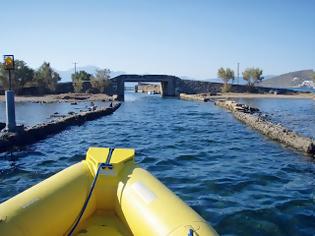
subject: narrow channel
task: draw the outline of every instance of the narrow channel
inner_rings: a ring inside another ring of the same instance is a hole
[[[314,194],[315,164],[312,159],[300,153],[284,148],[277,143],[273,142],[234,119],[232,115],[211,103],[203,103],[166,98],[161,98],[157,95],[146,95],[127,92],[124,103],[114,114],[86,123],[81,126],[75,126],[16,152],[0,154],[0,203],[70,165],[84,159],[87,148],[93,146],[132,147],[136,149],[136,161],[143,167],[150,171],[208,221],[221,234],[257,235],[261,234],[284,235],[311,235],[314,221]],[[54,106],[50,111],[59,110],[58,106],[68,106],[64,104],[42,104],[43,107]],[[40,106],[37,104],[28,104],[28,106]]]

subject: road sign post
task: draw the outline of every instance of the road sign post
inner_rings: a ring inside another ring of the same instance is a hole
[[[15,66],[14,65],[14,56],[12,55],[4,55],[4,69],[8,71],[9,81],[9,91],[8,89],[5,93],[6,101],[6,130],[10,132],[15,132],[16,130],[15,108],[14,94],[14,90],[13,92],[12,88],[11,71],[14,70]]]

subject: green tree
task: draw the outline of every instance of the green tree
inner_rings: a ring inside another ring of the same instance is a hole
[[[110,70],[108,69],[103,69],[101,70],[97,70],[95,76],[91,78],[91,84],[92,88],[96,90],[98,92],[104,93],[105,89],[109,86],[110,82]]]
[[[37,86],[45,92],[47,91],[49,92],[53,92],[55,91],[57,87],[58,81],[62,80],[61,79],[58,73],[53,70],[48,62],[44,62],[40,67],[35,73],[34,80]]]
[[[263,72],[260,68],[256,68],[252,67],[253,68],[248,68],[242,73],[243,77],[243,79],[247,81],[248,86],[251,91],[257,83],[261,82],[264,78],[265,77],[262,77]]]
[[[81,92],[85,89],[84,88],[83,84],[89,82],[90,84],[92,75],[90,74],[85,71],[79,71],[79,72],[72,74],[72,81],[75,93],[76,92]]]
[[[0,83],[1,87],[4,87],[2,88],[7,89],[8,87],[8,75],[7,71],[4,70],[4,66],[3,63],[0,63]]]
[[[20,60],[15,60],[15,70],[11,72],[12,74],[11,78],[12,82],[12,89],[16,91],[18,93],[20,92],[22,88],[24,88],[26,84],[32,81],[34,76],[34,70],[27,66],[27,65],[24,61]],[[2,86],[6,89],[10,88],[9,87],[8,71],[4,70],[4,66],[1,62],[0,65],[0,81]]]
[[[222,68],[218,69],[217,75],[221,80],[222,78],[222,80],[224,84],[222,88],[222,92],[229,92],[231,88],[231,87],[232,86],[227,83],[231,80],[234,80],[235,76],[234,75],[234,71],[229,68],[224,69],[224,68],[220,67]]]

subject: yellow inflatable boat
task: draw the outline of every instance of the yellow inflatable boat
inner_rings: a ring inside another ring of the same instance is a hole
[[[99,236],[103,235],[110,236],[128,235],[151,236],[159,235],[166,236],[201,236],[216,235],[215,231],[202,218],[152,175],[135,164],[134,159],[135,151],[130,149],[90,148],[87,153],[86,160],[73,165],[1,204],[0,209],[0,236],[55,236],[62,235]]]

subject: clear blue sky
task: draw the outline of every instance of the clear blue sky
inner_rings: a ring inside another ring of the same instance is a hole
[[[24,60],[35,69],[45,60],[51,62],[52,66],[60,70],[64,70],[73,67],[73,62],[77,61],[79,66],[92,65],[133,73],[159,73],[191,76],[199,79],[216,77],[217,69],[222,66],[236,68],[236,63],[241,62],[241,70],[246,67],[255,66],[261,67],[266,75],[283,73],[296,70],[315,68],[315,0],[210,0],[206,1],[196,0],[160,1],[148,0],[116,0],[98,1],[94,0],[56,1],[22,1],[12,0],[0,2],[1,19],[0,54],[14,53],[16,57]]]

